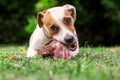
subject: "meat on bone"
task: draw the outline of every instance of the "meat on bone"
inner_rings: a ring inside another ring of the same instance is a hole
[[[44,57],[49,57],[55,60],[60,59],[68,60],[72,58],[71,57],[69,53],[69,48],[68,50],[67,46],[60,42],[55,39],[51,38],[53,39],[51,39],[43,46],[41,50],[39,50],[39,55],[42,55]]]

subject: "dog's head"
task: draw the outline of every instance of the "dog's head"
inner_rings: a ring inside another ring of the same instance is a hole
[[[76,32],[74,26],[74,24],[76,20],[76,10],[74,6],[67,4],[66,5],[58,7],[51,8],[49,9],[38,13],[37,17],[38,21],[38,24],[40,28],[43,28],[44,32],[48,37],[52,37],[65,44],[71,44],[75,43],[73,44],[77,43],[78,45],[78,41]]]

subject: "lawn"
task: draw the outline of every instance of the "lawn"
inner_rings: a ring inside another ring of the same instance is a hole
[[[32,58],[26,58],[24,51],[24,47],[26,49],[28,48],[26,46],[22,46],[23,50],[22,48],[16,45],[0,45],[0,80],[120,80],[120,47],[116,46],[116,47],[94,47],[95,48],[89,47],[81,47],[80,50],[79,54],[74,58],[70,60],[67,61],[60,59],[56,61],[53,60],[48,58],[43,58],[40,56],[39,56]],[[16,60],[16,56],[20,58],[18,58]]]

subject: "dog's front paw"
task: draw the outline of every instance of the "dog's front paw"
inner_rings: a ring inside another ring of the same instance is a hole
[[[33,50],[28,50],[27,55],[27,57],[32,57],[38,55],[37,51]]]

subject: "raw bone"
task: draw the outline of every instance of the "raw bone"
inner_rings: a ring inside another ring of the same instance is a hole
[[[66,46],[60,42],[55,39],[50,39],[43,47],[39,52],[39,54],[43,56],[44,57],[50,57],[54,59],[55,60],[59,59],[63,59],[67,60],[71,59],[71,57],[69,53],[69,50],[67,48],[67,46]]]

